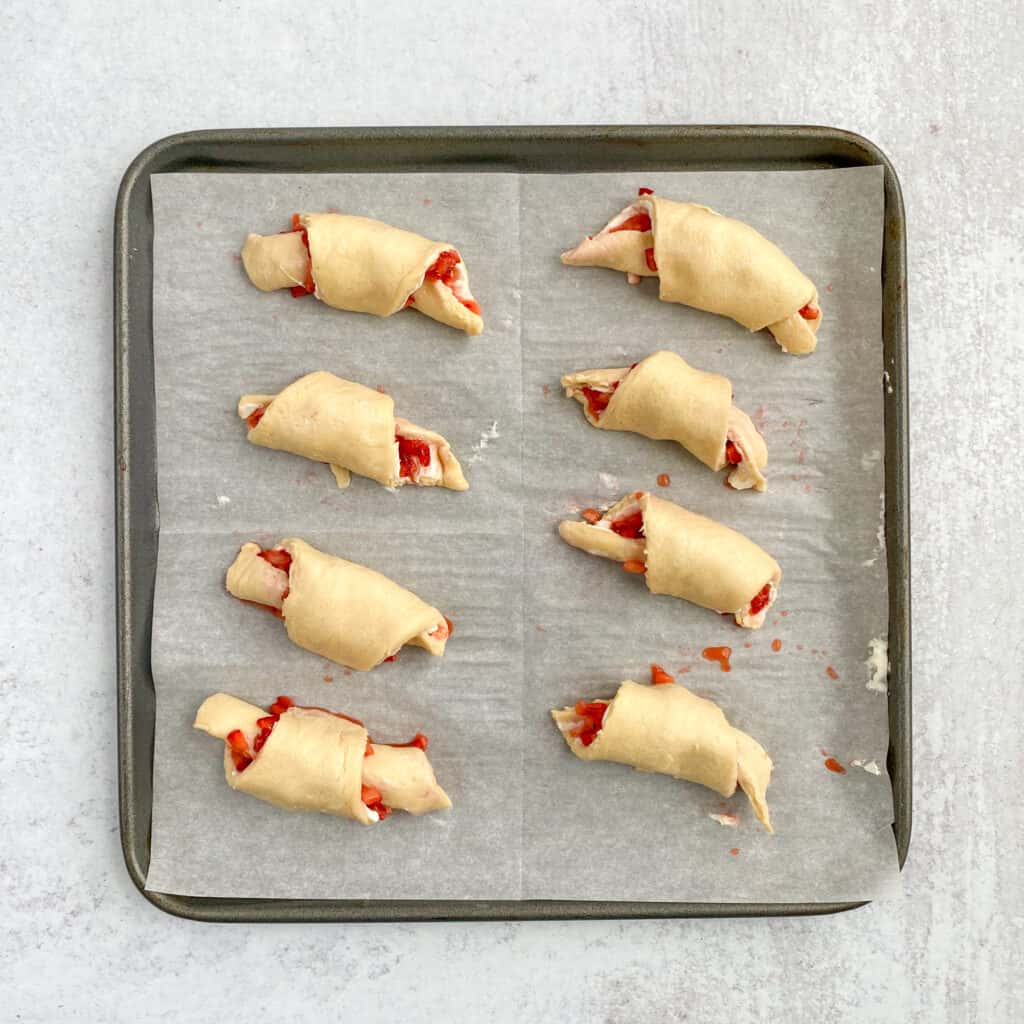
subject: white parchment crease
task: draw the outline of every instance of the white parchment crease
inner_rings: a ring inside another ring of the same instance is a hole
[[[157,699],[150,889],[179,894],[268,898],[822,901],[871,899],[897,876],[889,779],[862,771],[829,772],[824,759],[885,761],[888,739],[885,695],[866,689],[868,644],[888,630],[885,557],[877,557],[883,441],[880,270],[883,204],[881,168],[766,173],[270,175],[174,174],[154,178],[154,329],[161,532],[152,653]],[[198,703],[219,689],[265,705],[279,693],[358,716],[382,742],[427,732],[436,773],[454,801],[451,812],[418,818],[397,814],[375,829],[320,815],[285,813],[227,788],[218,743],[190,727]],[[624,206],[640,186],[702,202],[753,224],[783,248],[817,284],[826,318],[813,357],[784,356],[766,332],[753,336],[731,321],[657,301],[655,280],[632,288],[615,272],[561,267],[557,256]],[[249,284],[236,256],[246,233],[285,230],[293,211],[333,209],[373,216],[459,247],[486,320],[486,333],[474,340],[408,310],[386,320],[334,311],[312,299],[260,293]],[[386,573],[447,613],[456,628],[443,660],[412,648],[372,673],[352,673],[291,645],[278,621],[226,595],[223,574],[242,540],[272,541],[293,535]],[[777,766],[769,794],[777,834],[761,832],[740,794],[729,800],[687,783],[574,759],[548,718],[548,709],[586,697],[608,697],[622,678],[648,679],[648,663],[658,662],[764,744]],[[781,598],[758,634],[672,598],[650,596],[640,580],[558,541],[557,520],[637,488],[649,489],[746,532],[777,557],[785,572]],[[327,467],[249,445],[234,405],[242,392],[273,392],[314,368],[387,389],[399,415],[445,434],[467,469],[469,493],[407,488],[394,494],[363,478],[339,491]],[[737,404],[753,416],[769,443],[768,493],[738,493],[675,445],[591,428],[557,384],[566,371],[631,363],[660,348],[674,349],[695,366],[731,376]],[[733,650],[729,674],[701,657],[702,648],[726,644]],[[736,813],[738,827],[723,828],[711,814]]]

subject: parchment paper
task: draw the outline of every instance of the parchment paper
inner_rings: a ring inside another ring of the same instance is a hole
[[[276,175],[163,175],[154,177],[155,254],[154,317],[161,529],[152,656],[158,696],[150,889],[203,896],[327,898],[550,898],[727,901],[853,900],[876,897],[897,874],[890,787],[884,768],[888,739],[885,694],[867,688],[869,642],[887,635],[887,599],[881,517],[883,439],[880,264],[883,204],[881,168],[779,173]],[[286,813],[230,790],[223,779],[220,743],[190,728],[198,703],[219,689],[265,705],[280,693],[356,715],[384,742],[428,733],[431,761],[455,805],[450,812],[418,818],[397,814],[375,829],[320,815]],[[632,288],[614,271],[561,267],[557,254],[600,228],[640,186],[701,202],[750,222],[782,247],[817,284],[826,316],[813,357],[786,357],[766,332],[752,336],[731,321],[657,301],[655,280]],[[284,230],[293,211],[333,208],[374,216],[459,246],[487,324],[475,340],[409,311],[386,320],[335,311],[311,299],[260,293],[249,284],[236,256],[247,232]],[[278,621],[226,595],[223,574],[242,541],[272,542],[293,535],[386,573],[447,613],[456,629],[443,660],[413,648],[371,673],[351,673],[290,644]],[[653,660],[762,742],[776,764],[769,796],[777,834],[762,833],[740,793],[729,801],[694,785],[573,758],[548,716],[549,709],[586,697],[609,697],[624,677],[646,681]],[[642,581],[560,542],[557,520],[641,487],[746,531],[776,557],[785,571],[781,596],[761,632],[742,631],[711,612],[647,592]],[[242,392],[273,392],[314,368],[387,389],[400,415],[445,434],[462,461],[472,490],[406,489],[394,494],[360,477],[339,491],[326,467],[250,445],[233,409]],[[566,371],[631,363],[662,346],[733,380],[736,402],[758,422],[769,444],[768,493],[737,493],[676,445],[591,428],[557,384]],[[700,657],[704,646],[732,646],[731,673]],[[842,776],[825,769],[826,755],[847,767]],[[711,816],[736,814],[735,827]]]

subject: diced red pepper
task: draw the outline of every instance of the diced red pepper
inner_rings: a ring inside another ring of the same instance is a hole
[[[610,229],[609,233],[627,230],[646,232],[651,230],[651,220],[650,215],[646,212],[641,212],[631,216],[615,227]]]
[[[654,193],[654,190],[644,187],[640,187],[638,190],[638,196],[649,195]]]
[[[455,281],[455,268],[462,261],[456,250],[446,250],[440,254],[432,265],[427,270],[424,276],[428,279],[438,280],[449,286]]]
[[[726,459],[729,464],[736,465],[740,464],[743,460],[742,452],[738,448],[731,440],[727,440],[725,444],[725,451]]]
[[[652,663],[650,666],[652,685],[661,685],[670,684],[675,682],[675,677],[665,671],[661,666]]]
[[[399,451],[400,474],[401,478],[412,478],[419,469],[429,466],[431,461],[431,456],[429,444],[422,440],[406,438],[396,434]]]
[[[295,706],[295,702],[290,698],[286,696],[278,696],[274,703],[270,706],[268,710],[271,715],[278,716],[282,715],[290,708]]]
[[[255,428],[259,423],[267,409],[263,406],[259,406],[246,418],[247,426],[251,429]]]
[[[275,568],[285,572],[289,572],[292,561],[292,557],[288,551],[281,549],[267,549],[259,552],[259,556]]]
[[[226,739],[236,771],[240,772],[244,771],[252,761],[247,740],[243,732],[236,728],[228,734]]]
[[[398,747],[414,747],[426,751],[429,743],[428,737],[421,733],[417,733],[411,740],[405,743],[393,744],[389,746]]]
[[[482,313],[480,305],[473,299],[460,299],[459,301],[468,309],[479,317]]]
[[[817,319],[821,310],[813,308],[809,304],[802,307],[799,311],[801,317],[807,320],[812,320]]]
[[[646,573],[646,562],[639,560],[628,560],[622,563],[622,568],[629,573],[638,574],[642,574]]]
[[[587,508],[581,512],[581,517],[589,524],[594,525],[600,521],[603,518],[600,512],[593,508]]]
[[[364,758],[367,757],[372,756],[374,753],[373,743],[368,736],[364,753]]]
[[[639,510],[629,515],[615,520],[610,523],[610,529],[615,533],[625,538],[636,539],[644,536],[644,528],[643,513]]]
[[[770,594],[771,586],[770,583],[765,585],[762,589],[752,600],[750,604],[750,615],[756,615],[762,611],[770,603]]]
[[[649,247],[644,250],[645,261],[648,268],[650,270],[654,273],[658,273],[658,267],[655,259],[653,247]]]
[[[369,810],[374,811],[378,814],[379,820],[383,820],[391,813],[391,809],[386,807],[383,803],[380,791],[374,787],[364,785],[361,788],[361,801]]]
[[[415,304],[414,296],[410,294],[407,298],[405,303],[405,307],[411,306]]]
[[[440,624],[431,632],[427,635],[432,639],[445,640],[451,635],[452,629],[451,621],[445,616],[442,624]]]
[[[584,746],[588,746],[592,744],[603,724],[603,720],[608,706],[606,702],[591,702],[579,701],[575,706],[575,714],[583,719],[583,723],[571,735],[579,739]]]

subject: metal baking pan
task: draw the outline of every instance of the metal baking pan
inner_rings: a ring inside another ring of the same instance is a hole
[[[115,216],[114,320],[117,604],[117,702],[121,840],[129,875],[148,900],[168,913],[208,921],[327,921],[710,917],[826,914],[851,909],[862,903],[706,903],[684,902],[281,900],[198,898],[145,891],[150,854],[155,696],[150,657],[154,587],[159,539],[152,320],[153,224],[150,176],[158,173],[454,171],[574,172],[627,170],[786,170],[881,165],[885,170],[885,220],[882,258],[885,445],[885,522],[889,584],[889,747],[887,765],[894,794],[894,828],[901,868],[907,855],[911,829],[911,728],[909,502],[905,217],[898,178],[886,156],[871,142],[854,134],[822,126],[733,126],[308,129],[199,131],[172,136],[150,146],[135,159],[121,181]]]

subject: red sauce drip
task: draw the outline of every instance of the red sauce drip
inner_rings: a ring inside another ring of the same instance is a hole
[[[713,662],[717,662],[722,672],[727,672],[731,671],[731,665],[729,660],[732,652],[731,648],[727,646],[709,647],[703,649],[702,653],[703,659]]]
[[[652,189],[644,187],[640,187],[638,190],[638,196],[654,194]]]
[[[609,233],[627,230],[635,231],[646,232],[651,230],[651,219],[649,214],[645,212],[641,212],[631,216],[615,227],[610,229]]]
[[[252,429],[256,427],[262,418],[267,408],[260,406],[255,410],[245,419],[249,429]]]
[[[829,665],[826,669],[826,673],[830,679],[834,680],[838,680],[839,676],[838,672],[834,668],[833,666]]]
[[[628,560],[622,563],[622,568],[627,572],[635,574],[642,574],[646,573],[646,562],[639,560]]]
[[[643,514],[640,510],[629,515],[615,520],[610,523],[610,529],[615,533],[625,538],[636,539],[644,536],[644,529]]]
[[[776,652],[780,651],[782,647],[782,643],[781,639],[773,639],[771,646],[772,651]]]
[[[598,419],[609,403],[620,382],[616,381],[611,386],[609,391],[602,391],[584,386],[581,390],[586,399],[589,412],[594,419]]]
[[[594,525],[602,519],[602,514],[593,508],[589,508],[582,511],[581,516],[587,523]]]
[[[644,250],[645,261],[648,268],[650,270],[654,273],[658,273],[658,266],[655,259],[653,247],[649,247]]]
[[[429,743],[428,737],[421,733],[417,733],[411,740],[405,743],[389,744],[391,746],[400,748],[409,747],[414,747],[426,751]]]
[[[670,684],[675,682],[675,678],[660,666],[652,663],[650,666],[651,676],[651,681],[652,685],[661,685]]]
[[[406,438],[396,434],[399,451],[400,474],[401,478],[412,478],[416,471],[430,465],[431,459],[429,444],[422,440]]]
[[[725,444],[725,453],[727,462],[732,465],[737,465],[743,461],[743,456],[741,452],[731,440],[727,440]]]
[[[770,583],[765,585],[753,599],[750,604],[750,615],[758,615],[770,602],[770,593],[771,587]]]
[[[812,320],[817,319],[821,311],[817,309],[812,309],[809,304],[802,307],[799,311],[800,316],[807,320]]]
[[[733,856],[738,856],[740,852],[740,848],[732,847],[729,852]]]
[[[600,701],[594,702],[579,701],[575,706],[575,713],[584,720],[583,724],[570,734],[579,739],[584,746],[588,746],[592,744],[603,724],[603,719],[607,709],[607,702]]]
[[[269,549],[259,552],[259,556],[275,568],[288,573],[292,562],[292,557],[288,551],[281,549]]]
[[[380,791],[374,787],[362,785],[361,790],[361,801],[368,809],[377,813],[380,820],[384,820],[391,813],[391,809],[384,805]]]
[[[825,758],[824,765],[828,770],[837,774],[845,774],[846,770],[841,763],[832,757]]]

